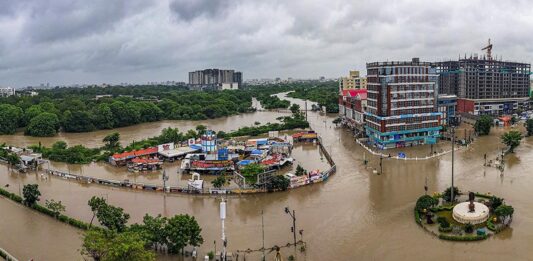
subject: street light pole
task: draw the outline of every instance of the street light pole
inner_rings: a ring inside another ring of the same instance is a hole
[[[167,173],[166,175],[166,170],[164,170],[163,173],[163,178],[162,176],[163,182],[163,192],[166,192],[167,191],[166,186],[166,181],[168,181],[168,178],[169,180]]]
[[[263,209],[261,213],[262,227],[262,261],[265,261],[266,256],[265,255],[265,241],[264,228],[264,224],[263,211],[264,213]]]
[[[291,230],[293,233],[294,246],[296,247],[296,221],[295,210],[292,211],[292,215],[288,207],[285,208],[285,213],[289,214],[291,216],[293,223],[293,227],[292,225]]]
[[[226,216],[226,203],[224,199],[222,199],[222,201],[220,204],[220,216],[222,227],[222,237],[223,249],[221,255],[221,259],[222,261],[226,261],[226,247],[227,243],[225,233],[224,223]]]
[[[454,153],[455,135],[455,126],[452,126],[452,157],[451,174],[452,179],[451,186],[451,201],[453,205],[454,199]]]

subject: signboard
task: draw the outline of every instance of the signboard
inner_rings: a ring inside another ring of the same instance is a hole
[[[437,142],[437,141],[436,137],[426,137],[425,140],[425,144],[436,144]]]
[[[188,138],[188,144],[189,146],[195,144],[195,139],[194,138],[190,138],[189,140]]]
[[[173,150],[175,147],[174,143],[168,143],[164,144],[158,145],[158,152],[166,151],[171,150]]]
[[[399,152],[398,154],[398,158],[406,158],[406,154],[402,152]]]
[[[268,133],[269,137],[273,138],[274,137],[278,137],[279,135],[279,131],[269,131]]]

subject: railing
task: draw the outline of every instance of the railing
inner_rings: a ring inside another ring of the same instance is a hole
[[[436,153],[429,156],[421,157],[410,157],[412,158],[407,157],[391,156],[373,151],[373,150],[365,145],[364,142],[359,139],[356,139],[356,142],[364,148],[370,153],[373,155],[391,159],[404,160],[412,160],[416,161],[421,160],[428,160],[437,157],[445,155],[451,152],[453,150],[444,151],[440,153]],[[459,150],[462,148],[459,146],[455,148],[455,151]]]
[[[17,259],[8,252],[2,248],[0,248],[0,257],[6,260],[7,261],[18,261],[18,259]]]

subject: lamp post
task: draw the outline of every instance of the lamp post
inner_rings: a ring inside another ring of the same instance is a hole
[[[289,214],[291,217],[293,222],[293,226],[291,228],[291,232],[293,232],[294,245],[296,248],[296,221],[295,210],[292,210],[292,214],[288,207],[285,207],[285,213]]]
[[[166,182],[167,182],[169,178],[167,174],[166,175],[166,170],[164,170],[163,173],[162,177],[163,181],[163,192],[167,192]]]
[[[453,124],[452,127],[452,156],[451,175],[451,179],[452,177],[451,186],[451,201],[453,205],[454,199],[454,153],[455,135],[455,124]]]
[[[222,261],[226,261],[226,250],[227,240],[225,234],[224,222],[226,217],[226,203],[224,199],[223,198],[220,204],[220,216],[222,227],[222,237],[223,247],[221,255],[221,259]]]

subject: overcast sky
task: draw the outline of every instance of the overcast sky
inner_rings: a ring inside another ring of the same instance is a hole
[[[490,37],[494,43],[493,53],[506,59],[530,63],[533,58],[533,1],[447,0],[443,1],[415,0],[410,1],[346,0],[143,0],[0,0],[0,86],[20,87],[50,82],[50,84],[143,82],[172,80],[187,81],[189,71],[206,68],[230,68],[242,71],[245,79],[282,77],[313,78],[320,76],[337,77],[346,74],[349,69],[365,70],[365,62],[391,60],[409,60],[412,56],[428,61],[455,59],[461,54],[479,53]]]

